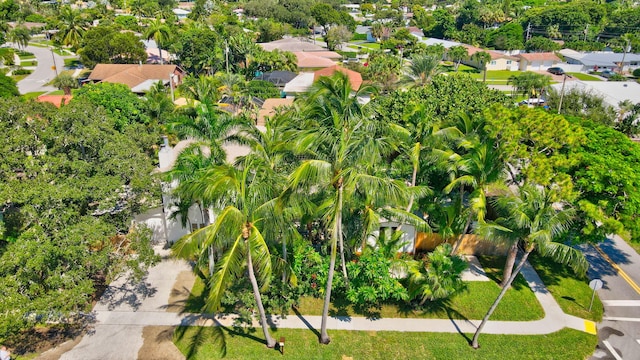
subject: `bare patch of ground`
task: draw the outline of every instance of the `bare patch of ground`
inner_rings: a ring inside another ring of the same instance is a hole
[[[195,280],[195,275],[190,271],[183,271],[178,274],[172,290],[168,302],[166,309],[167,312],[179,312],[183,311],[186,302],[193,287]]]
[[[173,343],[173,334],[176,327],[168,326],[147,326],[143,328],[142,338],[143,336],[143,344],[138,353],[138,360],[182,360],[186,358]]]
[[[44,352],[38,356],[35,360],[57,360],[65,353],[70,350],[74,347],[82,340],[82,336],[77,336],[76,338],[67,341],[59,345]]]

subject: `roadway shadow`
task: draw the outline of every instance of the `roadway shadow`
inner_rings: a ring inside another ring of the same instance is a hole
[[[616,247],[614,241],[611,239],[607,238],[597,246],[614,262],[618,264],[622,264],[622,265],[631,263],[629,255]]]
[[[157,288],[147,281],[145,276],[142,280],[132,283],[127,280],[121,284],[112,284],[107,287],[98,302],[101,305],[106,305],[108,310],[113,310],[122,305],[127,305],[133,309],[133,311],[137,311],[145,299],[154,296],[157,292]]]

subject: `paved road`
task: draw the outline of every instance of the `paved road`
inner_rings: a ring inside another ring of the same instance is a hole
[[[21,94],[25,94],[30,92],[45,91],[54,91],[58,89],[54,87],[45,85],[56,77],[56,72],[51,68],[54,64],[54,58],[58,71],[62,71],[64,67],[64,58],[61,56],[51,52],[50,48],[46,48],[31,46],[27,46],[25,51],[33,53],[37,59],[38,65],[34,72],[22,80],[18,82],[18,88]]]
[[[616,236],[599,245],[600,252],[594,247],[583,248],[590,265],[588,274],[591,279],[598,278],[602,279],[604,283],[603,288],[597,292],[604,305],[604,315],[603,320],[598,326],[599,341],[597,350],[589,360],[612,359],[618,360],[623,359],[640,359],[640,287],[636,284],[640,284],[640,256],[623,240]],[[608,261],[614,262],[614,266]]]

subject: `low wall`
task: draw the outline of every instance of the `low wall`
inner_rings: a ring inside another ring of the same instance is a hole
[[[468,234],[462,237],[461,243],[458,249],[458,254],[473,255],[497,255],[502,256],[507,253],[508,247],[506,244],[496,243],[481,238],[476,235]],[[441,244],[445,241],[438,233],[426,233],[418,232],[416,238],[415,248],[414,252],[422,252],[431,251]],[[453,238],[448,241],[452,246],[456,239],[457,238]]]

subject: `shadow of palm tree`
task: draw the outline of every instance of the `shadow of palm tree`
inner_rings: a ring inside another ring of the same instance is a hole
[[[320,336],[320,332],[311,325],[300,313],[297,308],[294,307],[292,308],[297,317],[304,323],[306,327],[310,330],[319,338]]]

